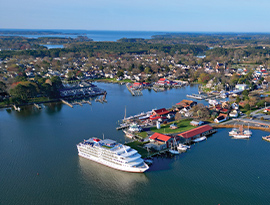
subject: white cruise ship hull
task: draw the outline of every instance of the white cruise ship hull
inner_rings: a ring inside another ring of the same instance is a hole
[[[114,163],[112,163],[106,160],[104,160],[101,158],[96,157],[82,152],[81,153],[78,147],[78,155],[85,158],[96,162],[104,165],[117,170],[128,172],[138,173],[142,173],[149,169],[148,165],[145,163],[144,162],[144,167],[131,167],[122,165],[118,165]]]

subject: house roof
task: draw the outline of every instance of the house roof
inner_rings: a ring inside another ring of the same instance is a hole
[[[203,126],[198,127],[188,131],[182,133],[177,136],[179,136],[187,139],[190,138],[191,138],[197,135],[202,133],[213,129],[211,126],[207,125],[203,125]]]
[[[170,140],[172,138],[169,136],[158,133],[154,133],[150,138],[150,139],[160,141],[166,142]]]
[[[162,109],[154,110],[154,112],[158,115],[162,115],[167,114],[171,111],[169,111],[165,108],[160,108]]]
[[[185,107],[186,106],[188,106],[194,102],[195,101],[189,100],[182,100],[181,102],[177,103],[177,105],[181,105]]]

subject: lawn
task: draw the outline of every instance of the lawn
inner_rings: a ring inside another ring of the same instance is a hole
[[[161,127],[162,128],[158,129],[155,127],[151,128],[151,131],[164,134],[167,134],[180,133],[194,128],[194,126],[190,125],[191,119],[184,119],[186,120],[182,120],[176,121],[166,124],[161,125]],[[174,123],[176,124],[178,128],[176,129],[171,129],[170,126],[172,124]]]
[[[148,153],[146,149],[142,148],[144,144],[143,142],[135,141],[128,143],[125,144],[127,145],[134,149],[138,151],[138,153],[142,155],[142,158],[144,158],[148,156]]]
[[[148,136],[147,132],[140,132],[135,134],[143,138],[144,139]]]

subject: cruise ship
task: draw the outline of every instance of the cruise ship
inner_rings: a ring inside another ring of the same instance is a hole
[[[78,155],[80,156],[99,163],[112,168],[123,171],[128,172],[144,172],[150,168],[148,166],[141,157],[141,155],[137,151],[133,149],[128,146],[118,143],[116,141],[109,139],[101,140],[97,138],[91,138],[84,141],[78,144],[77,143]]]

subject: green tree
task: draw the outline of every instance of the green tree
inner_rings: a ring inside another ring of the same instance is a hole
[[[124,74],[123,70],[119,70],[117,73],[117,77],[123,77],[124,75]]]

